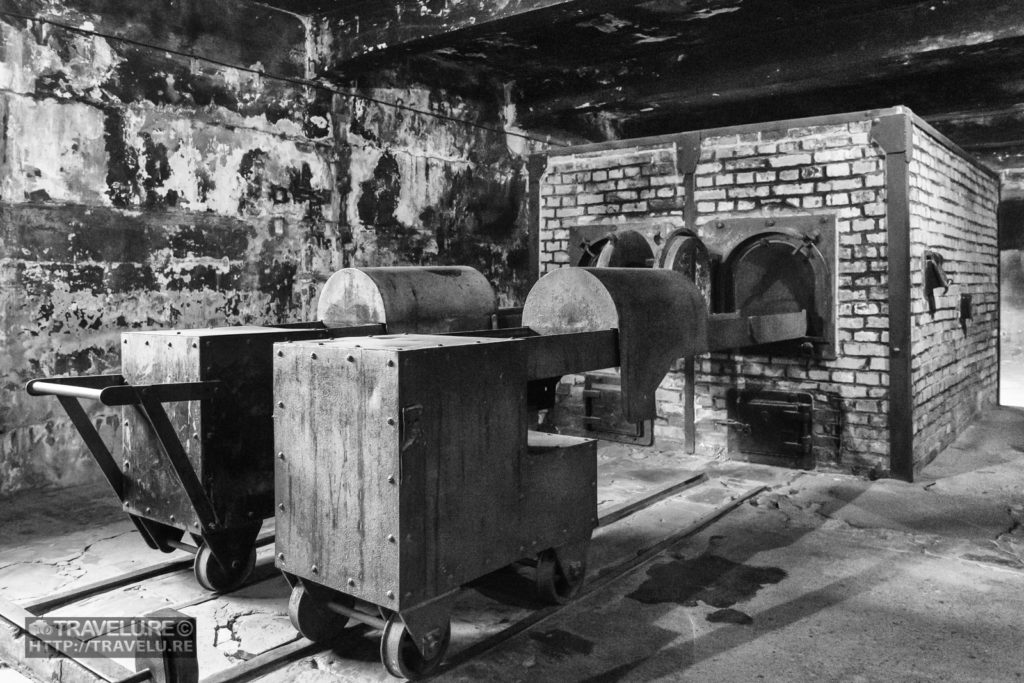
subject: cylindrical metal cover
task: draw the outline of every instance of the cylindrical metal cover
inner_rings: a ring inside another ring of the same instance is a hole
[[[627,420],[635,421],[654,417],[655,390],[674,360],[704,352],[707,348],[707,307],[697,287],[682,273],[668,270],[641,268],[569,268],[559,268],[541,278],[529,292],[523,311],[523,324],[541,334],[560,334],[618,329],[623,407]]]
[[[389,333],[437,333],[489,329],[493,314],[497,313],[497,298],[490,284],[482,274],[470,267],[458,266],[347,268],[334,273],[323,286],[318,299],[317,318],[330,328],[386,323]]]

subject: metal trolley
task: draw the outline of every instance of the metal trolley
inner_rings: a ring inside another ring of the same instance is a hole
[[[167,553],[179,548],[195,554],[194,570],[197,581],[209,590],[228,591],[242,584],[254,568],[257,536],[264,519],[273,516],[272,345],[276,342],[382,332],[383,326],[329,330],[320,323],[306,323],[293,327],[231,327],[207,329],[130,332],[122,335],[122,374],[76,377],[56,377],[31,380],[26,388],[30,396],[56,395],[128,514],[149,546]],[[123,433],[123,461],[119,465],[80,401],[84,400],[122,407]]]

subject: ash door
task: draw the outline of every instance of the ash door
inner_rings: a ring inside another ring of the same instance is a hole
[[[799,392],[782,392],[753,389],[742,390],[733,388],[727,392],[728,436],[729,453],[749,456],[751,460],[776,464],[787,464],[793,467],[810,468],[814,465],[812,437],[814,400],[810,394]]]

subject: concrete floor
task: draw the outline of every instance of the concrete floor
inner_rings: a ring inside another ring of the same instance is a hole
[[[628,523],[604,528],[591,563],[593,571],[694,520],[732,495],[722,482],[733,482],[734,492],[762,483],[767,489],[698,533],[680,541],[630,573],[541,620],[513,638],[444,672],[438,680],[573,681],[721,680],[726,681],[1012,681],[1024,679],[1024,653],[1020,633],[1024,609],[1024,412],[1006,408],[989,412],[927,468],[918,482],[868,481],[842,475],[802,472],[613,446],[602,449],[603,461],[614,464],[599,489],[606,506],[640,492],[644,479],[662,481],[677,469],[704,469],[713,482],[651,508]],[[142,551],[108,492],[98,487],[69,511],[67,494],[44,495],[0,507],[0,595],[21,602],[168,557]],[[211,643],[200,657],[204,675],[295,637],[282,610],[283,583],[273,576],[221,601],[205,600],[185,573],[68,609],[71,613],[139,610],[190,603]],[[348,650],[311,655],[265,677],[265,681],[325,681],[388,680],[377,665],[373,637],[357,638]],[[492,600],[483,589],[466,591],[455,616],[453,654],[537,609],[537,605]]]
[[[1024,411],[1000,408],[985,416],[927,468],[918,482],[866,481],[844,476],[808,473],[759,496],[632,575],[450,674],[444,680],[633,681],[666,680],[721,681],[1015,681],[1024,679],[1024,525]]]

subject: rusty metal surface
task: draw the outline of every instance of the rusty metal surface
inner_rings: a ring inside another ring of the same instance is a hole
[[[530,380],[549,379],[597,368],[618,366],[619,362],[618,333],[610,329],[601,331],[570,334],[540,335],[522,338],[517,342],[527,350],[527,375]]]
[[[660,246],[666,243],[671,234],[680,228],[679,221],[669,217],[652,217],[641,220],[629,220],[617,223],[576,225],[569,228],[569,243],[567,249],[570,264],[574,266],[587,267],[596,267],[602,252],[609,242],[628,234],[624,239],[633,245],[630,249],[624,243],[614,263],[607,263],[606,266],[647,267],[646,259],[651,258],[660,251]],[[646,242],[646,251],[640,243],[640,241]],[[627,265],[622,259],[634,262]],[[609,252],[608,257],[610,260],[614,253]]]
[[[681,272],[640,268],[562,268],[547,274],[531,291],[524,306],[523,323],[542,334],[550,334],[618,329],[623,411],[627,420],[634,422],[655,417],[655,390],[675,359],[703,352],[707,346],[707,314],[704,300],[696,286]]]
[[[321,290],[317,306],[317,317],[329,327],[338,327],[384,323],[390,333],[403,332],[429,333],[486,329],[492,327],[492,317],[498,313],[496,296],[488,280],[476,270],[461,266],[443,267],[407,267],[347,268],[334,273]]]
[[[807,330],[806,312],[800,312],[746,317],[736,314],[716,314],[708,317],[708,351],[720,351],[747,347],[776,342],[803,338]]]
[[[515,560],[554,546],[585,541],[596,523],[594,441],[559,435],[537,435],[528,443],[526,397],[531,350],[528,339],[427,335],[387,335],[365,339],[279,345],[274,360],[277,397],[276,441],[283,456],[278,460],[278,565],[288,573],[392,609],[411,610]]]
[[[271,365],[272,343],[286,339],[323,337],[328,331],[251,327],[236,327],[179,331],[127,332],[121,340],[125,381],[133,385],[149,385],[220,382],[222,390],[206,400],[177,401],[162,404],[167,417],[163,441],[174,440],[198,478],[199,488],[213,506],[208,518],[201,520],[164,450],[145,411],[131,405],[124,407],[124,491],[127,512],[176,528],[198,534],[210,518],[227,527],[246,527],[273,514],[272,408]]]
[[[756,460],[777,463],[784,462],[792,466],[810,468],[814,462],[812,443],[812,419],[814,408],[814,399],[810,394],[803,392],[786,392],[770,391],[758,388],[741,390],[733,388],[727,392],[728,440],[730,452],[750,456]]]
[[[711,221],[699,227],[698,234],[711,258],[711,302],[713,311],[719,313],[737,313],[742,316],[758,316],[803,310],[807,311],[806,347],[800,342],[779,344],[770,350],[775,355],[804,357],[810,352],[818,357],[835,358],[837,292],[836,215],[828,215],[734,218]]]

